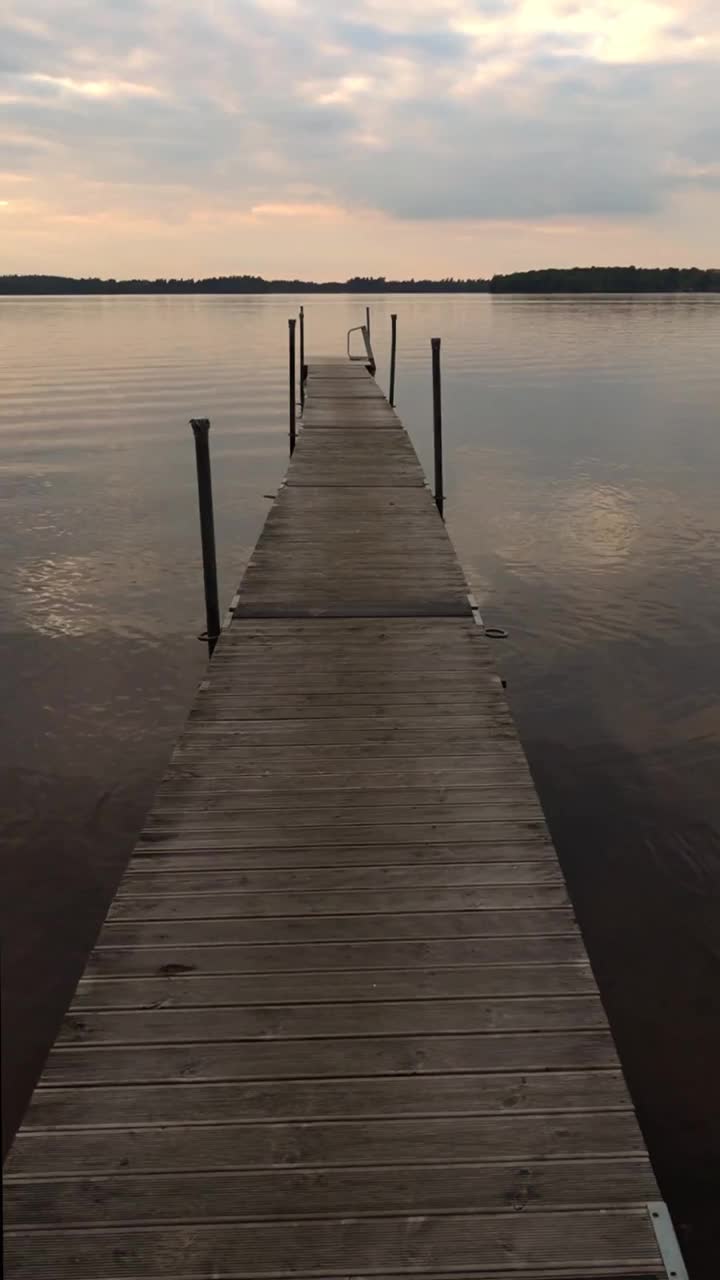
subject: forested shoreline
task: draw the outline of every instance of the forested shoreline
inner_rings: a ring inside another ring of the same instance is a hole
[[[306,293],[409,293],[488,292],[490,282],[484,279],[390,280],[383,277],[353,277],[343,282],[318,282],[298,280],[266,280],[262,277],[249,275],[216,277],[197,279],[128,279],[77,278],[49,275],[0,275],[0,295],[93,294],[239,294]]]
[[[490,291],[494,293],[632,293],[701,292],[720,291],[720,270],[691,268],[594,267],[587,268],[543,269],[493,276],[490,282]]]
[[[676,268],[586,267],[542,269],[495,275],[491,278],[461,278],[392,280],[384,277],[352,277],[342,282],[324,282],[279,279],[269,280],[253,275],[211,277],[207,278],[107,279],[96,277],[78,278],[45,274],[0,276],[0,296],[62,295],[223,294],[443,293],[529,293],[534,294],[571,293],[625,293],[720,292],[720,269]]]

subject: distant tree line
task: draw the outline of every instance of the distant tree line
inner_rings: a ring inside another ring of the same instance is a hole
[[[720,270],[691,268],[593,267],[586,268],[535,270],[495,276],[490,280],[490,291],[494,293],[533,293],[696,292],[720,291]]]
[[[88,294],[224,294],[317,293],[460,292],[488,292],[489,282],[483,279],[389,280],[384,277],[353,277],[343,282],[316,282],[297,280],[266,280],[259,276],[246,275],[191,279],[176,279],[158,278],[154,280],[136,279],[124,280],[92,278],[77,278],[49,275],[0,275],[0,295]]]
[[[421,279],[395,280],[378,277],[354,276],[343,282],[321,282],[279,279],[269,280],[253,275],[211,277],[200,279],[187,278],[127,279],[76,278],[44,274],[0,276],[0,295],[97,294],[155,294],[392,293],[536,293],[699,292],[720,291],[720,270],[692,268],[593,267],[588,268],[546,269],[495,275],[491,280],[447,277],[439,280]]]

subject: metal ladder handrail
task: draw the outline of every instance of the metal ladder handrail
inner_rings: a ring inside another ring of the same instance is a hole
[[[370,336],[367,325],[363,324],[349,329],[347,333],[347,350],[348,358],[352,361],[361,361],[369,365],[371,373],[375,373],[376,367],[376,363],[371,343]],[[357,331],[362,332],[366,351],[366,356],[352,356],[350,346],[350,337],[352,333]]]

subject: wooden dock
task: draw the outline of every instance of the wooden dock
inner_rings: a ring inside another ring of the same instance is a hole
[[[479,619],[406,431],[364,366],[326,359],[310,363],[303,425],[292,461],[243,580],[235,605],[10,1157],[6,1172],[6,1280],[279,1280],[287,1278],[542,1280],[684,1276],[545,822]]]

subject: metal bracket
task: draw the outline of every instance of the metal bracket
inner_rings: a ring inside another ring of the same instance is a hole
[[[484,626],[482,617],[477,603],[473,594],[471,593],[467,593],[467,598],[475,624],[480,627]]]
[[[673,1224],[666,1204],[661,1201],[647,1203],[648,1213],[665,1269],[667,1280],[688,1280],[688,1273],[681,1252]]]

